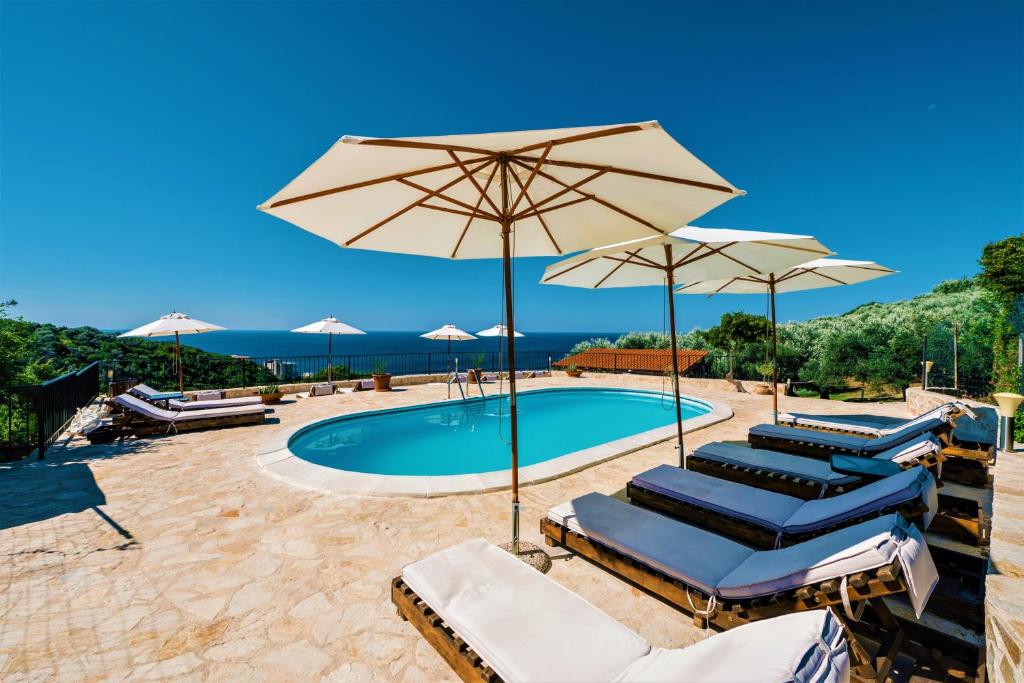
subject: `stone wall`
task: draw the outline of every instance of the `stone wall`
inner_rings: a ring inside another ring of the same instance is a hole
[[[994,475],[994,491],[989,573],[986,580],[985,614],[986,618],[987,666],[990,680],[996,683],[1024,683],[1024,587],[1024,452],[1002,453],[992,471]]]

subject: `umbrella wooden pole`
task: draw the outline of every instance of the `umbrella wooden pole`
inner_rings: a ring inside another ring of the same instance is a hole
[[[680,467],[686,469],[686,459],[683,440],[681,405],[679,382],[679,371],[674,300],[674,280],[672,264],[672,247],[665,244],[667,290],[671,344],[673,384],[673,397],[675,405],[677,436],[677,446],[679,450],[679,457]]]
[[[175,331],[175,353],[177,368],[179,392],[183,393],[184,389],[183,376],[183,368],[180,344],[180,337],[179,332]]]
[[[327,380],[329,383],[333,383],[332,374],[332,368],[333,364],[332,353],[332,340],[333,334],[329,332],[328,353],[328,359]]]
[[[507,332],[509,387],[511,454],[511,468],[513,520],[512,554],[519,555],[519,507],[517,407],[515,369],[515,336]],[[502,212],[501,229],[504,289],[505,297],[506,331],[515,330],[514,315],[513,286],[511,272],[511,256],[510,243],[511,221],[509,206],[508,167],[509,160],[506,156],[499,159],[501,166],[501,184]]]
[[[775,277],[773,272],[769,277],[770,309],[772,332],[772,390],[773,412],[773,424],[778,424],[778,390],[777,367],[777,337],[776,320],[775,297]]]

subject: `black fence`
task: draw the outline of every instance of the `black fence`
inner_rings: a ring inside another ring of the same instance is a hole
[[[0,387],[0,458],[7,460],[21,458],[36,450],[40,459],[44,457],[46,450],[65,429],[80,408],[87,406],[100,392],[100,367],[97,361],[79,370],[71,372],[38,385],[20,385]]]
[[[507,355],[496,352],[458,352],[454,350],[450,358],[446,352],[429,352],[370,354],[337,354],[328,360],[328,356],[257,357],[208,357],[198,361],[185,360],[183,369],[185,390],[217,389],[319,381],[326,381],[328,364],[333,364],[332,379],[339,380],[369,377],[378,371],[394,375],[443,374],[453,369],[457,359],[459,371],[477,367],[486,372],[495,372],[508,369]],[[130,377],[136,378],[161,390],[177,389],[177,377],[173,362],[146,358],[123,357],[103,362],[103,384]],[[516,370],[534,370],[549,369],[551,361],[559,359],[566,354],[544,351],[524,351],[516,353]]]
[[[928,390],[964,398],[983,399],[993,393],[992,368],[993,359],[990,337],[968,334],[957,322],[941,322],[932,327],[923,339],[919,379]]]

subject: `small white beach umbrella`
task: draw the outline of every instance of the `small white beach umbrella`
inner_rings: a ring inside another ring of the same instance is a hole
[[[344,136],[302,173],[258,208],[344,247],[460,259],[501,258],[505,325],[515,330],[511,259],[517,256],[556,256],[613,242],[666,233],[742,193],[669,136],[656,121],[620,125],[428,137],[378,138]],[[515,336],[508,338],[511,478],[513,513],[512,552],[519,553],[518,422],[515,377]]]
[[[178,378],[179,392],[184,392],[183,373],[180,345],[180,334],[197,334],[224,330],[226,328],[189,317],[186,313],[172,312],[154,321],[119,335],[121,337],[150,337],[175,335],[175,361]]]
[[[755,231],[686,226],[670,234],[639,239],[590,250],[547,266],[540,283],[599,289],[619,287],[648,286],[664,286],[668,295],[674,401],[676,413],[677,442],[681,467],[686,465],[683,437],[674,301],[671,293],[676,282],[712,277],[729,277],[760,273],[767,269],[786,268],[804,261],[811,255],[829,255],[831,251],[811,236]]]
[[[862,283],[898,272],[873,262],[828,258],[822,258],[803,263],[787,269],[781,269],[754,275],[742,275],[729,278],[691,281],[675,290],[676,294],[706,294],[710,296],[717,294],[768,294],[770,298],[770,314],[772,330],[773,388],[773,422],[777,422],[778,410],[777,383],[777,344],[775,294]]]
[[[476,333],[479,337],[507,337],[507,329],[505,325],[501,324],[498,324]],[[513,331],[513,335],[518,338],[524,337],[524,334],[518,331]]]
[[[328,358],[327,381],[332,382],[333,355],[332,344],[333,334],[340,334],[344,335],[353,334],[365,334],[365,332],[346,324],[331,316],[305,326],[290,330],[296,333],[319,334],[328,334]]]
[[[419,335],[423,338],[434,340],[447,340],[447,348],[448,364],[450,369],[452,356],[451,351],[451,341],[464,341],[477,339],[475,336],[458,328],[451,324],[447,324],[439,328],[421,335]],[[449,386],[449,399],[450,397],[450,384]]]

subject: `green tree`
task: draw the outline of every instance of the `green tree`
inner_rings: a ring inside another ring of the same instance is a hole
[[[731,377],[735,369],[734,358],[739,349],[752,346],[765,341],[768,330],[768,322],[762,317],[742,312],[728,312],[723,314],[718,325],[707,330],[707,341],[714,348],[727,352],[729,357],[729,374]]]

